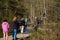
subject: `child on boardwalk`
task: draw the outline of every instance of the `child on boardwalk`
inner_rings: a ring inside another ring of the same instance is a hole
[[[9,24],[7,20],[4,20],[2,23],[2,24],[3,36],[4,40],[8,40],[8,34],[9,28]]]
[[[13,18],[12,27],[12,34],[13,40],[16,40],[17,31],[18,25],[17,17],[15,17]]]

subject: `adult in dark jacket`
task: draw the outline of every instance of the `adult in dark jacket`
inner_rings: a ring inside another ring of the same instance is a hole
[[[23,17],[20,21],[21,22],[20,25],[21,29],[21,33],[25,32],[24,31],[24,28],[25,22]]]

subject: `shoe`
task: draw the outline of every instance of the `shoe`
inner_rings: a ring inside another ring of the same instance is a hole
[[[13,38],[12,40],[14,40]]]

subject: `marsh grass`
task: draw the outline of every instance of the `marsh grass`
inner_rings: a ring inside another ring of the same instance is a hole
[[[50,30],[39,30],[38,28],[38,31],[31,30],[30,33],[31,31],[31,36],[28,38],[23,39],[26,40],[60,40],[60,23],[50,23],[52,24],[48,24],[44,26],[44,28],[43,28],[43,24],[42,26],[41,24],[42,27],[41,28],[44,29],[45,27],[45,29],[47,28],[52,30]],[[40,26],[39,25],[39,27],[40,27]]]

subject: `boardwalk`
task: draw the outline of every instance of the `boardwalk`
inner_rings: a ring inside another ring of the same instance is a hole
[[[17,34],[17,38],[19,38],[18,40],[20,40],[20,38],[21,38],[25,38],[30,36],[30,34]],[[12,40],[12,36],[10,36],[9,35],[8,40]],[[3,40],[3,38],[0,38],[0,40]]]

